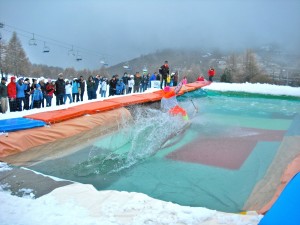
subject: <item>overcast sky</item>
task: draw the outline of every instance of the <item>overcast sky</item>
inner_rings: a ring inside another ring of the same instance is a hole
[[[300,0],[0,0],[0,22],[4,23],[4,28],[0,29],[3,40],[8,41],[11,37],[12,31],[16,31],[31,62],[55,66],[96,69],[101,66],[100,62],[105,61],[111,65],[162,49],[169,48],[190,48],[194,49],[206,47],[210,47],[226,49],[249,48],[253,46],[271,43],[281,44],[289,50],[300,51]],[[38,46],[29,46],[28,42],[32,37],[33,32],[37,41]],[[76,61],[74,56],[67,55],[72,46],[75,54],[83,61]],[[42,53],[44,44],[50,48],[50,53]]]

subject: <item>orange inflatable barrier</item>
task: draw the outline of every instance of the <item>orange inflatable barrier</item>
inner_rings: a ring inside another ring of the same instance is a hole
[[[188,83],[184,86],[189,87],[196,87],[194,88],[198,89],[205,86],[209,85],[211,82],[209,81],[197,81],[192,83]]]
[[[113,102],[100,101],[98,102],[92,102],[64,109],[51,111],[33,114],[31,115],[24,116],[25,118],[29,118],[46,122],[48,124],[52,124],[62,122],[70,119],[79,117],[88,114],[94,114],[100,112],[106,111],[119,108],[121,107],[121,104],[120,104]]]
[[[144,93],[138,94],[117,96],[103,100],[104,101],[91,102],[64,109],[45,112],[28,115],[23,117],[43,121],[49,124],[57,123],[60,122],[65,121],[69,119],[76,118],[82,116],[86,114],[93,114],[126,106],[144,103],[147,102],[151,102],[160,101],[164,93],[163,90],[159,90],[149,93]],[[202,87],[210,84],[212,82],[204,81],[196,82],[187,84],[182,87],[178,94],[178,95],[182,95],[185,93],[190,92]],[[171,87],[171,89],[175,89],[175,87]]]
[[[99,101],[97,102],[92,102],[76,106],[74,108],[84,111],[85,111],[85,114],[93,114],[97,113],[114,109],[120,108],[121,106],[122,105],[114,102],[104,101]]]
[[[125,106],[137,104],[143,103],[148,101],[148,99],[144,97],[143,98],[143,94],[139,95],[132,95],[124,96],[117,98],[118,97],[114,98],[106,99],[102,102],[111,102],[119,104],[123,107]]]
[[[75,107],[71,107],[69,108],[58,110],[50,111],[38,113],[24,116],[24,118],[29,118],[46,122],[47,124],[51,124],[61,122],[70,119],[74,118],[79,117],[85,114],[85,111],[80,110],[82,109],[78,109]]]

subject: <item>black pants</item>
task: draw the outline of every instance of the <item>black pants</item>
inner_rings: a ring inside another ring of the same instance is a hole
[[[11,100],[10,98],[9,101],[10,112],[15,112],[17,109],[16,99]]]
[[[80,96],[80,101],[84,101],[83,100],[84,91],[81,91]]]
[[[162,80],[160,86],[162,90],[164,85],[164,87],[167,85],[167,76],[162,76]],[[163,83],[164,80],[164,84]]]
[[[20,97],[22,98],[17,98],[16,101],[16,105],[17,109],[15,110],[20,111],[24,110],[23,109],[22,106],[22,102],[23,102],[25,106],[25,97]]]
[[[78,102],[79,100],[79,93],[72,93],[72,97],[73,101],[74,102]],[[76,97],[76,101],[75,101],[75,97]]]
[[[30,108],[29,104],[30,100],[30,95],[25,95],[24,108],[24,110],[29,110]]]
[[[209,76],[209,81],[213,82],[212,81],[213,76]]]

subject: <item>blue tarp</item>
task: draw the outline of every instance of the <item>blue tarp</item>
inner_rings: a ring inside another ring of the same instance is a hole
[[[262,219],[259,224],[260,225],[300,225],[300,214],[299,216],[300,210],[300,173],[297,173],[291,180],[287,185],[277,200],[266,214]]]
[[[14,118],[10,119],[0,120],[0,132],[9,132],[14,131],[27,129],[37,127],[45,126],[46,124],[45,122],[38,120],[31,119],[27,118]]]

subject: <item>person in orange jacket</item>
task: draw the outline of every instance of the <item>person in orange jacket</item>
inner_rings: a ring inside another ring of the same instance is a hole
[[[9,102],[10,112],[15,112],[17,109],[16,98],[17,94],[16,81],[16,77],[11,77],[11,81],[7,86],[7,90]]]
[[[162,98],[161,101],[161,107],[164,112],[168,112],[171,116],[181,115],[183,119],[187,121],[189,118],[186,111],[182,108],[179,105],[176,96],[179,91],[180,91],[182,84],[181,85],[179,88],[172,89],[168,86],[167,86],[163,89],[164,93]]]

